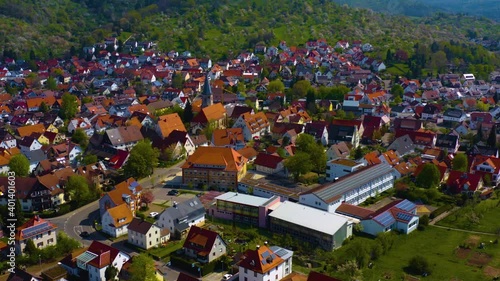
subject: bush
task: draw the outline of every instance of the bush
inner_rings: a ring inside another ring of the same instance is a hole
[[[429,217],[431,219],[433,219],[447,211],[451,210],[453,207],[450,205],[444,205],[437,209],[432,212]]]
[[[424,216],[420,217],[419,221],[419,225],[426,226],[430,223],[429,222],[430,219],[428,215],[422,215]]]
[[[299,178],[299,182],[306,184],[310,184],[317,183],[319,178],[317,174],[312,172],[305,174],[300,176]]]
[[[417,255],[410,259],[408,267],[409,269],[412,273],[419,274],[430,273],[430,267],[429,263],[425,257],[418,255]]]

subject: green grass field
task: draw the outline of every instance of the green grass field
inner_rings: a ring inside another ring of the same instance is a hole
[[[387,67],[386,72],[390,74],[395,75],[405,76],[409,70],[408,65],[404,64],[394,64],[393,66]]]
[[[488,200],[485,200],[474,206],[469,206],[462,208],[451,214],[444,219],[438,222],[437,224],[443,226],[475,231],[493,233],[498,233],[500,230],[500,224],[499,220],[500,216],[500,199],[492,199]]]

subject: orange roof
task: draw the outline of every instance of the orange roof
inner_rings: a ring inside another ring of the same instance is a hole
[[[254,114],[248,113],[248,112],[241,115],[241,116],[245,122],[248,128],[252,134],[261,131],[261,130],[266,128],[270,125],[268,120],[267,117],[264,112],[258,112]]]
[[[115,188],[107,193],[107,194],[110,198],[115,204],[115,205],[119,205],[123,203],[124,202],[122,196],[124,194],[132,196],[135,196],[129,188],[130,184],[131,184],[136,181],[135,180],[134,178],[130,178],[116,185],[115,184]],[[142,186],[138,185],[136,188],[136,192],[140,192],[142,190]]]
[[[150,115],[150,114],[149,110],[147,106],[143,104],[139,104],[130,106],[129,107],[128,109],[131,114],[135,112],[141,112]]]
[[[399,159],[397,155],[394,150],[390,150],[382,154],[385,159],[386,159],[387,163],[393,166],[399,163]]]
[[[238,142],[244,143],[244,137],[242,128],[228,128],[226,129],[218,129],[214,130],[213,135],[213,144],[216,146],[225,146],[233,144],[235,144]]]
[[[199,147],[191,156],[190,155],[184,164],[183,163],[182,169],[186,169],[200,167],[200,168],[209,167],[214,167],[212,166],[221,167],[225,171],[241,171],[248,160],[232,148],[212,147]]]
[[[373,165],[381,163],[381,161],[378,157],[379,155],[378,151],[372,151],[364,156],[365,160],[367,161],[368,165]]]
[[[193,122],[205,123],[207,122],[220,120],[224,118],[226,113],[226,111],[222,103],[217,103],[203,108],[202,107],[200,114],[196,115],[194,119],[192,120],[196,120]]]
[[[176,130],[184,132],[188,132],[187,131],[178,113],[174,113],[170,114],[164,115],[158,117],[158,122],[157,124],[161,132],[161,136],[164,138],[168,137],[172,131]]]
[[[263,274],[268,272],[284,262],[284,260],[278,256],[274,254],[274,258],[270,258],[273,252],[266,246],[262,246],[255,250],[247,250],[244,254],[243,259],[239,262],[239,266],[249,270]],[[264,254],[267,252],[269,254]]]
[[[39,124],[25,126],[17,128],[17,132],[20,137],[23,138],[23,137],[33,135],[31,134],[36,133],[43,134],[45,131],[46,130],[44,124],[39,123]]]
[[[113,219],[113,223],[112,223],[115,228],[123,226],[128,224],[132,221],[133,217],[133,215],[129,208],[129,206],[125,203],[123,203],[115,207],[109,208],[107,211]]]
[[[17,240],[24,240],[33,237],[34,235],[43,234],[49,231],[52,231],[58,228],[57,227],[56,225],[36,215],[22,225],[17,228],[16,239]],[[22,231],[34,227],[32,228],[43,224],[47,224],[47,228],[44,228],[43,232],[41,233],[38,231],[30,232],[32,231]]]

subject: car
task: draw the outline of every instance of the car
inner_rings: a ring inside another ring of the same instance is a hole
[[[154,218],[156,218],[157,217],[159,213],[157,212],[151,212],[149,215],[149,217]]]
[[[230,280],[233,275],[231,274],[225,274],[222,279],[222,280],[227,281],[225,280]]]
[[[82,237],[86,237],[90,236],[89,232],[85,231],[84,231],[80,233],[81,238]]]
[[[170,190],[167,194],[171,196],[175,196],[179,195],[179,191],[175,189],[171,189],[173,190]]]

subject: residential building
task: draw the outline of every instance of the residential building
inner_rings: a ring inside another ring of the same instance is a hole
[[[102,231],[107,234],[113,237],[118,237],[127,234],[128,229],[128,225],[132,222],[133,215],[129,207],[125,202],[117,206],[109,208],[105,211],[101,218]]]
[[[475,174],[479,174],[483,176],[483,179],[487,174],[491,182],[485,182],[485,184],[490,184],[494,187],[500,183],[500,158],[495,157],[491,156],[476,155],[471,162],[471,166],[470,171]]]
[[[6,281],[43,281],[44,279],[42,278],[29,273],[26,271],[19,268],[15,268],[17,269],[13,272],[10,272],[10,273],[7,278]]]
[[[269,223],[271,231],[283,235],[288,234],[295,238],[321,247],[326,250],[332,250],[341,246],[344,240],[352,235],[353,227],[353,220],[349,221],[346,217],[333,213],[331,213],[288,201],[285,201],[269,214]]]
[[[1,130],[0,133],[0,148],[3,148],[8,149],[17,147],[17,139],[10,133],[6,130]]]
[[[240,115],[236,120],[232,128],[242,128],[245,141],[251,141],[249,140],[260,138],[260,137],[270,133],[270,124],[264,112],[258,112],[254,114],[248,112]]]
[[[191,132],[194,134],[200,134],[208,126],[212,126],[212,128],[220,128],[218,129],[226,128],[227,120],[227,114],[225,109],[222,103],[218,103],[205,107],[203,107],[199,113],[195,116],[191,122]]]
[[[408,234],[417,229],[419,222],[419,218],[417,214],[417,206],[410,201],[405,199],[406,200],[397,200],[390,203],[375,211],[360,207],[344,203],[337,209],[337,213],[356,218],[361,221],[363,232],[375,236],[381,233],[387,232],[392,230],[396,230],[404,234]]]
[[[190,227],[194,225],[197,226],[202,226],[205,222],[205,209],[203,205],[200,200],[196,197],[183,202],[179,203],[174,202],[173,206],[166,209],[160,214],[157,223],[162,229],[167,228],[171,234],[171,237],[180,238],[185,236],[189,230]]]
[[[323,210],[331,213],[335,212],[335,210],[343,201],[351,204],[357,205],[365,201],[367,198],[375,196],[393,187],[394,179],[391,166],[385,163],[381,163],[362,168],[332,183],[327,183],[301,194],[299,202],[302,204]]]
[[[447,188],[450,193],[457,194],[463,194],[471,196],[476,192],[480,191],[483,186],[483,177],[481,173],[476,173],[472,174],[467,172],[457,171],[450,171],[448,178],[446,182]]]
[[[272,196],[269,198],[260,197],[241,193],[227,192],[215,198],[215,202],[208,210],[209,215],[218,218],[226,219],[263,228],[267,228],[268,224],[268,213],[274,208],[279,205],[281,201],[279,196]]]
[[[184,254],[189,257],[197,260],[202,263],[209,263],[217,259],[226,254],[227,244],[218,233],[213,231],[195,226],[192,226],[189,231],[184,242],[183,246]]]
[[[292,273],[292,268],[293,252],[289,250],[276,246],[269,247],[266,245],[262,245],[253,250],[250,249],[244,252],[238,265],[239,269],[239,281],[249,281],[247,280],[264,281],[273,280],[280,281],[288,275]]]
[[[28,240],[32,240],[35,246],[40,249],[53,245],[57,244],[57,226],[54,224],[41,218],[37,215],[36,215],[16,229],[15,242],[15,248],[17,255],[23,254]]]
[[[179,131],[183,132],[187,132],[187,131],[180,117],[177,113],[173,113],[171,114],[163,115],[158,117],[158,121],[155,127],[155,130],[158,135],[163,139],[167,138],[172,132],[176,130]]]
[[[111,147],[115,149],[119,149],[128,150],[132,148],[138,142],[144,139],[140,130],[137,126],[128,126],[124,127],[120,127],[106,130],[103,139],[104,144]]]
[[[332,181],[337,180],[342,177],[351,173],[365,166],[363,165],[365,164],[348,159],[336,159],[331,161],[327,162],[326,171],[326,178],[328,181]]]
[[[459,138],[457,135],[451,134],[437,134],[435,146],[437,148],[444,149],[442,150],[446,149],[448,153],[457,153],[460,145],[459,142]]]
[[[170,237],[170,231],[167,229],[162,229],[157,225],[144,220],[138,218],[134,218],[128,226],[128,243],[136,246],[146,250],[161,245],[166,244]]]
[[[140,205],[140,201],[143,188],[134,178],[130,178],[116,185],[115,185],[114,189],[104,194],[99,200],[99,207],[101,216],[105,213],[107,209],[126,203],[134,216],[136,211]]]
[[[339,142],[339,143],[331,145],[327,150],[326,152],[328,161],[338,159],[343,159],[347,158],[350,154],[351,150],[350,148],[350,144],[346,142]]]
[[[414,152],[416,147],[413,142],[409,135],[404,135],[402,136],[397,138],[391,143],[387,149],[395,151],[396,153],[399,157],[403,157],[403,156]]]
[[[259,153],[256,158],[254,162],[255,167],[256,171],[267,174],[275,174],[283,171],[284,169],[284,158],[278,155],[263,153]]]
[[[231,148],[237,150],[244,148],[246,145],[245,139],[243,133],[243,128],[227,128],[225,129],[217,129],[213,131],[212,136],[212,142],[213,146],[218,147],[222,147]]]
[[[462,122],[466,120],[466,116],[465,112],[460,109],[452,108],[448,108],[443,114],[443,121],[454,122]]]
[[[113,247],[97,241],[93,241],[89,247],[83,251],[80,251],[79,255],[73,254],[69,255],[62,260],[61,259],[61,264],[70,274],[82,277],[88,278],[89,281],[99,281],[106,280],[105,275],[106,269],[110,266],[115,267],[120,272],[123,266],[131,257],[127,254]]]
[[[329,138],[328,131],[328,123],[323,121],[314,121],[310,123],[307,123],[305,126],[304,132],[313,136],[314,136],[315,140],[320,142],[324,146],[328,145]]]
[[[26,212],[49,210],[55,207],[60,203],[62,204],[60,198],[64,196],[64,191],[61,186],[53,185],[49,187],[40,182],[39,178],[25,177],[16,177],[16,198],[20,201],[22,210]],[[0,177],[0,205],[7,205],[8,200],[7,199],[9,182],[7,177]]]
[[[206,147],[199,147],[186,161],[182,167],[183,184],[202,185],[213,186],[221,188],[236,188],[239,180],[246,174],[247,168],[247,159],[232,148]]]
[[[362,121],[358,120],[343,120],[337,119],[332,121],[332,122],[328,127],[329,144],[339,143],[344,141],[350,143],[356,149],[359,145],[364,131]]]

